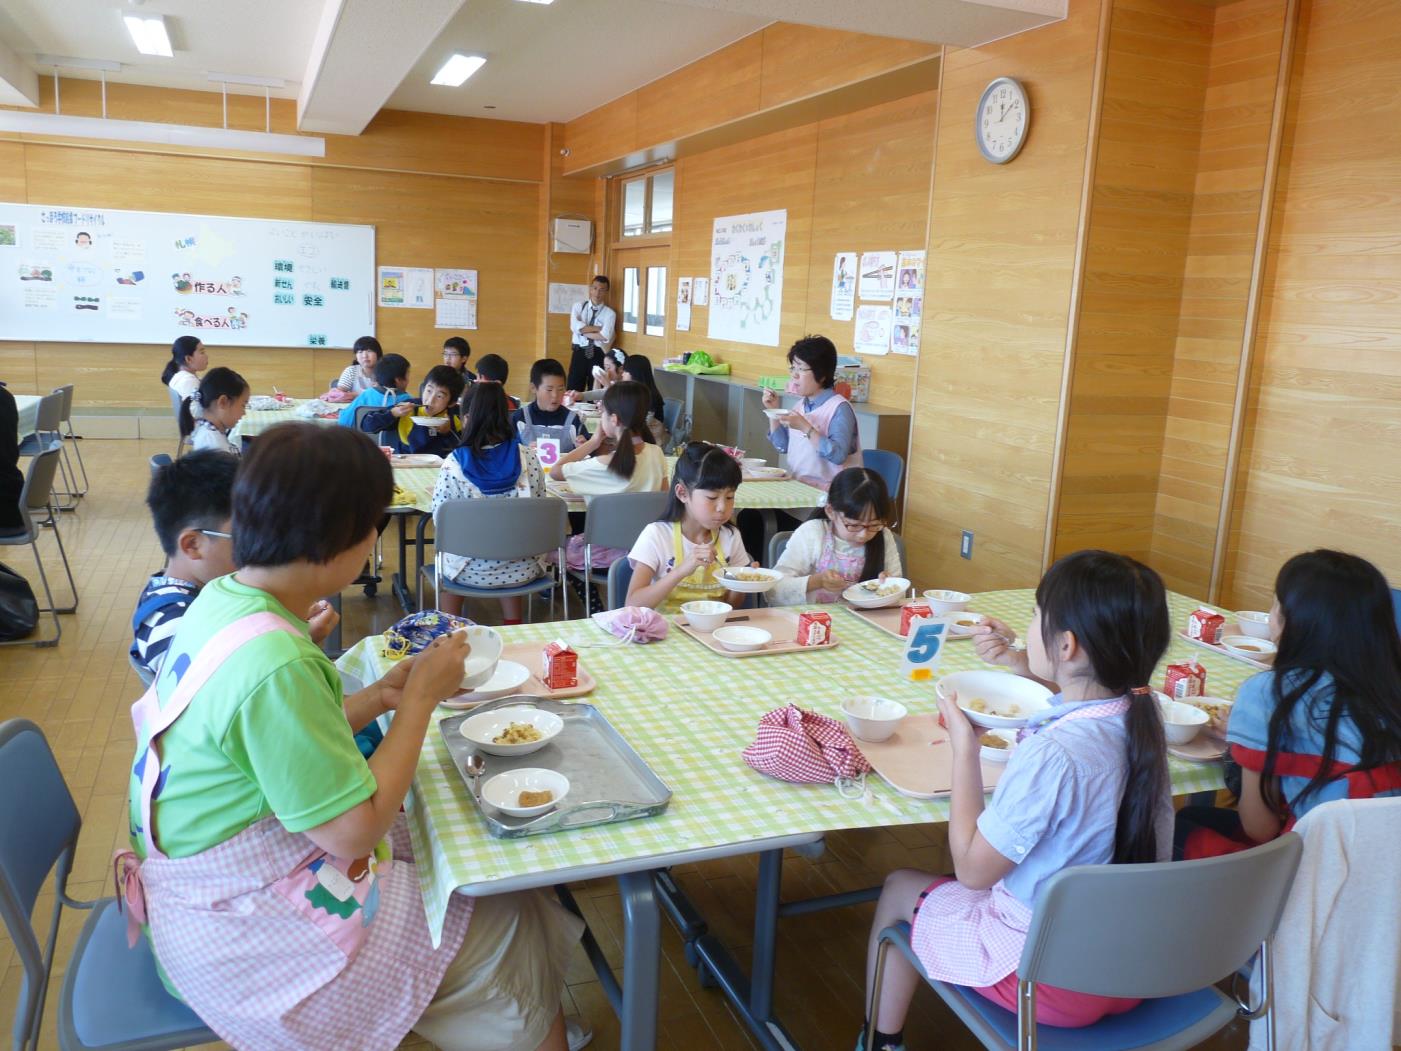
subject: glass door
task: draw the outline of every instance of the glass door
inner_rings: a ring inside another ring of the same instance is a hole
[[[615,309],[618,315],[617,331],[614,345],[628,353],[640,353],[650,358],[655,368],[667,355],[668,302],[674,291],[668,273],[668,246],[617,250],[612,253],[610,266]]]

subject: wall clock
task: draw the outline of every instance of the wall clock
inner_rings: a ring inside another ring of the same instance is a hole
[[[1016,157],[1024,144],[1029,126],[1030,109],[1026,91],[1016,79],[1001,77],[992,81],[982,93],[975,115],[975,139],[982,154],[990,162],[1003,165]]]

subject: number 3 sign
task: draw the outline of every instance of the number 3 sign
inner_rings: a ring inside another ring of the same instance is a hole
[[[559,461],[561,457],[561,443],[559,439],[551,438],[538,438],[535,443],[538,459],[543,468],[547,469]]]
[[[942,651],[946,640],[947,622],[943,620],[920,618],[911,622],[908,640],[903,660],[902,673],[905,679],[920,682],[931,681],[937,673],[941,662]]]

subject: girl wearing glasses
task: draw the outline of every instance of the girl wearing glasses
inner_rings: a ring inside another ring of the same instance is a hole
[[[790,371],[789,393],[799,395],[802,400],[796,408],[770,420],[769,440],[777,451],[787,454],[789,469],[799,480],[826,490],[841,469],[861,466],[861,449],[855,413],[848,401],[834,390],[837,355],[835,345],[825,336],[808,336],[794,343],[787,355]],[[780,409],[780,397],[774,390],[764,390],[763,402],[766,409]]]
[[[896,540],[886,524],[892,517],[892,503],[881,476],[864,467],[853,467],[840,471],[832,481],[826,505],[793,533],[775,567],[785,575],[773,588],[772,600],[775,605],[836,602],[849,585],[870,579],[904,575]]]

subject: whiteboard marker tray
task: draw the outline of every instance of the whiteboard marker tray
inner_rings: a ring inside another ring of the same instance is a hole
[[[515,696],[482,704],[471,711],[444,718],[438,725],[453,763],[494,837],[516,838],[636,819],[661,813],[667,808],[672,793],[595,706],[530,696]],[[511,757],[482,755],[486,765],[480,783],[494,775],[519,768],[542,768],[554,770],[569,778],[570,788],[563,805],[534,817],[521,818],[505,815],[480,798],[480,785],[465,773],[465,761],[476,750],[458,729],[465,720],[500,707],[534,707],[560,716],[565,728],[542,749],[526,755]]]

